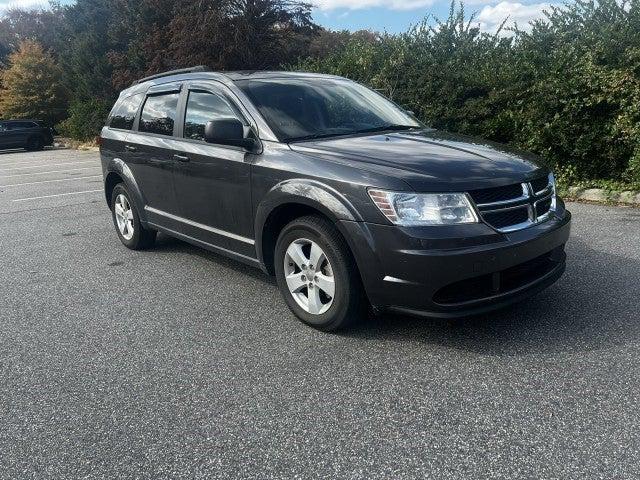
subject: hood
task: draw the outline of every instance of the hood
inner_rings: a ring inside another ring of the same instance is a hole
[[[535,156],[515,151],[505,146],[469,137],[432,130],[423,130],[337,138],[290,144],[291,148],[295,151],[385,174],[390,174],[403,180],[417,191],[463,191],[504,185],[526,181],[548,174],[549,170]]]

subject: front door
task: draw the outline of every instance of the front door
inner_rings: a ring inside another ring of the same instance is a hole
[[[9,137],[6,125],[4,123],[0,123],[0,149],[4,149],[9,148]]]
[[[22,138],[23,136],[21,131],[19,127],[19,122],[5,122],[0,124],[0,149],[5,149],[23,147],[25,143]]]
[[[250,127],[222,85],[210,84],[189,87],[184,93],[181,111],[184,112],[184,121],[174,148],[179,150],[174,173],[176,197],[181,209],[180,215],[184,220],[183,231],[190,236],[205,242],[251,258],[255,258],[253,218],[251,205],[250,166],[252,155],[241,148],[211,144],[204,141],[205,126],[208,121],[225,118],[237,118]]]

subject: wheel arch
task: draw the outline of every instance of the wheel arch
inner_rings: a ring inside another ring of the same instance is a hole
[[[290,180],[282,182],[272,188],[258,207],[255,220],[256,246],[256,254],[264,269],[270,274],[274,275],[274,255],[275,245],[282,228],[295,219],[308,215],[317,215],[325,217],[334,224],[353,252],[353,247],[346,231],[341,224],[341,220],[357,221],[361,219],[355,208],[336,190],[319,182],[304,180]]]
[[[107,173],[104,180],[105,198],[108,206],[111,208],[111,197],[113,190],[117,184],[124,183],[131,196],[139,216],[141,222],[146,224],[146,216],[144,208],[146,204],[142,193],[129,167],[121,159],[113,158],[107,167]]]

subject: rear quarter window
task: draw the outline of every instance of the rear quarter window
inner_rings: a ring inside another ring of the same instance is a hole
[[[131,130],[133,126],[136,115],[144,97],[144,94],[138,94],[120,99],[115,105],[110,116],[109,127],[118,129]]]

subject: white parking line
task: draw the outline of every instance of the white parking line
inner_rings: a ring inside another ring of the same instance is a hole
[[[0,185],[0,188],[11,187],[25,186],[32,185],[47,183],[59,182],[70,181],[74,181],[83,179],[96,178],[102,177],[102,175],[93,175],[91,176],[75,177],[71,178],[61,179],[50,180],[35,182],[22,183],[18,184]]]
[[[7,168],[0,168],[0,174],[4,171],[17,170],[31,169],[38,168],[55,166],[76,165],[93,163],[99,166],[99,162],[91,160],[84,160],[86,161],[74,162],[68,162],[53,164],[49,164],[35,165],[19,167]]]
[[[12,200],[12,202],[20,202],[34,200],[49,198],[64,196],[75,195],[86,194],[90,193],[103,192],[102,188],[97,190],[93,190],[77,192],[72,192],[59,194],[42,196],[25,198],[17,199]]]
[[[94,167],[86,167],[66,170],[62,170],[42,172],[27,173],[17,174],[2,176],[0,174],[0,179],[18,177],[25,176],[42,175],[46,174],[65,173],[82,170],[97,169],[101,168],[99,165]]]

